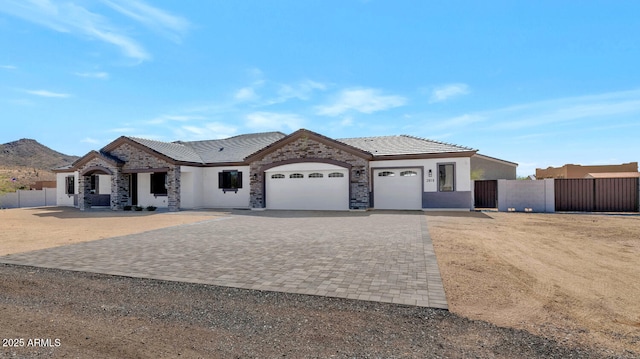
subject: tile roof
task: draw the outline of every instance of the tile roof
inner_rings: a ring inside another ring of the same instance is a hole
[[[224,139],[196,141],[186,141],[166,142],[132,137],[128,138],[159,153],[178,161],[205,164],[243,162],[249,156],[285,137],[285,133],[277,132],[267,132],[263,133],[245,134]],[[393,136],[386,136],[351,138],[337,139],[336,141],[370,153],[375,156],[446,153],[473,151],[477,151],[471,148],[405,135],[397,135]]]
[[[253,153],[286,136],[286,135],[280,132],[268,132],[264,133],[259,133],[240,135],[224,139],[215,140],[193,141],[185,142],[181,141],[173,142],[167,142],[131,137],[128,138],[159,153],[178,161],[207,164],[208,163],[223,163],[242,162],[249,154]]]
[[[366,137],[337,139],[337,141],[344,143],[371,153],[375,156],[397,155],[418,154],[448,153],[455,152],[477,151],[471,148],[405,135],[396,135],[394,136],[388,136]]]
[[[286,135],[280,132],[267,132],[263,133],[259,133],[240,135],[224,139],[187,142],[180,142],[190,148],[201,157],[203,163],[209,163],[242,162],[248,156],[286,136]]]
[[[130,139],[146,147],[177,161],[200,163],[203,162],[201,158],[192,148],[181,143],[173,142],[166,142],[133,137],[127,137]]]

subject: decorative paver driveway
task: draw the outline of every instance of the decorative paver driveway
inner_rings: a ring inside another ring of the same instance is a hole
[[[342,212],[236,211],[226,216],[193,224],[172,227],[136,234],[0,257],[0,262],[72,270],[253,289],[346,298],[442,308],[448,308],[436,259],[426,223],[426,216],[420,212]]]

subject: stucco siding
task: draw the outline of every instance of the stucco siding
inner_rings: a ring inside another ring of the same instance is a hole
[[[203,199],[203,206],[207,208],[249,208],[250,179],[249,166],[226,166],[224,167],[216,167],[204,168],[202,172],[202,182],[203,186],[201,198]],[[242,188],[237,189],[237,192],[231,191],[224,192],[219,186],[219,173],[224,171],[235,170],[242,172]]]
[[[152,205],[161,208],[168,208],[168,196],[157,196],[151,193],[151,173],[138,173],[138,205],[144,207]]]
[[[470,162],[468,157],[456,157],[454,158],[415,159],[407,160],[381,160],[371,161],[369,165],[372,170],[375,168],[396,167],[424,167],[424,173],[423,180],[424,182],[424,192],[438,192],[437,176],[438,164],[451,163],[455,163],[455,191],[471,191],[470,170]],[[429,177],[429,170],[431,170],[432,177]]]
[[[492,159],[477,155],[472,156],[470,161],[471,169],[471,175],[474,180],[492,180],[503,179],[516,180],[517,164],[510,164],[503,161]]]
[[[56,180],[57,181],[56,188],[56,204],[59,206],[67,206],[74,207],[74,195],[78,193],[78,172],[66,172],[64,173],[56,173]],[[66,194],[66,180],[67,176],[74,176],[74,194],[70,194]]]

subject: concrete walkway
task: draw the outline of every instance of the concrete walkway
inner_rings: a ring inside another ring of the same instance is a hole
[[[233,287],[385,302],[447,309],[447,302],[431,240],[427,229],[426,216],[420,212],[346,212],[236,211],[229,215],[204,222],[60,247],[0,257],[0,262],[5,263],[137,277],[208,284]]]

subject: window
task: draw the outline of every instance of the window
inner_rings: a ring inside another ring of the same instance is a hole
[[[337,172],[333,172],[328,175],[328,177],[333,178],[344,177],[344,174],[342,173]]]
[[[310,178],[323,178],[323,174],[321,173],[312,173],[307,176]]]
[[[438,179],[438,190],[441,192],[451,192],[455,190],[455,179],[454,181],[455,173],[455,164],[439,164],[438,167],[439,176]]]
[[[73,176],[68,176],[66,177],[65,186],[65,194],[75,194],[75,177]]]
[[[400,173],[400,176],[404,177],[413,176],[417,176],[417,172],[413,171],[404,171]]]
[[[167,172],[161,172],[157,173],[151,173],[150,193],[151,193],[157,196],[160,195],[167,195]]]
[[[294,173],[290,175],[289,178],[304,178],[304,175],[299,173]]]
[[[285,177],[285,175],[283,174],[275,174],[271,175],[271,178],[274,179],[284,179]]]
[[[225,192],[231,190],[237,192],[238,189],[242,188],[242,172],[235,170],[226,170],[219,173],[219,188]]]
[[[386,171],[382,171],[384,172],[380,172],[379,171],[378,176],[384,177],[388,177],[395,176],[395,174],[394,172]]]

